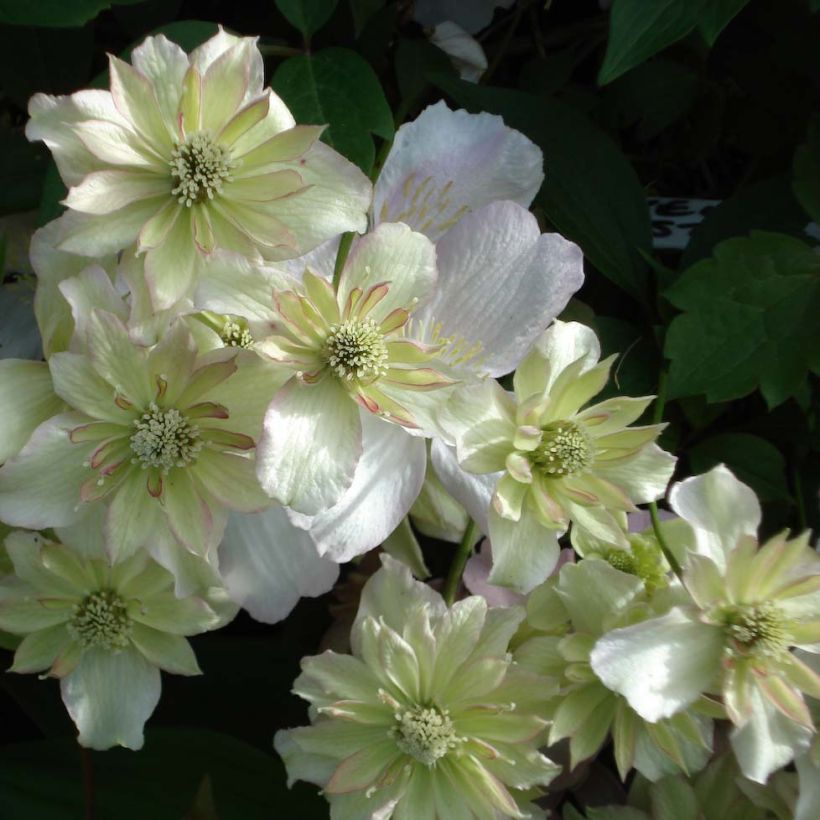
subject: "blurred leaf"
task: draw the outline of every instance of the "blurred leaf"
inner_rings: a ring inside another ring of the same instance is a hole
[[[596,401],[606,397],[621,395],[639,396],[653,394],[657,384],[658,354],[654,346],[637,325],[622,319],[597,315],[595,327],[601,343],[602,355],[620,354],[612,372],[612,377],[604,392]]]
[[[415,103],[430,83],[427,76],[439,74],[456,76],[456,70],[445,52],[425,39],[400,39],[396,50],[395,63],[396,76],[402,100],[409,104]]]
[[[374,14],[382,8],[385,4],[385,0],[349,0],[349,4],[352,12],[354,22],[355,32],[357,37],[361,34],[365,26]]]
[[[219,820],[214,799],[212,782],[210,776],[206,775],[203,779],[198,790],[192,807],[186,814],[183,820]]]
[[[697,16],[697,24],[700,32],[709,46],[713,45],[722,31],[735,16],[748,4],[749,0],[710,0],[702,3]]]
[[[689,34],[695,27],[700,0],[614,0],[610,16],[610,30],[606,53],[598,78],[599,84],[604,85],[612,81],[658,52]]]
[[[646,299],[647,265],[640,252],[651,253],[651,232],[648,207],[643,189],[629,162],[614,142],[583,115],[557,100],[540,98],[522,92],[481,86],[437,75],[434,82],[460,105],[473,112],[486,111],[501,115],[507,125],[523,132],[542,149],[545,160],[545,181],[536,200],[557,230],[580,245],[590,262],[607,277],[641,302]]]
[[[216,23],[199,20],[181,20],[162,25],[148,33],[152,36],[163,34],[170,40],[178,45],[188,53],[216,34],[219,28]],[[140,38],[123,51],[121,58],[125,60],[129,60],[135,47],[141,44],[144,38]]]
[[[0,216],[24,212],[36,209],[40,202],[41,191],[48,162],[48,154],[42,145],[29,143],[21,131],[2,128],[0,132]]]
[[[338,0],[275,0],[275,4],[288,21],[303,34],[306,38],[310,38],[317,30],[327,22],[336,7]]]
[[[690,267],[664,295],[684,313],[673,320],[667,334],[665,353],[671,360],[669,391],[670,398],[702,393],[711,401],[724,401],[744,396],[759,386],[770,408],[802,389],[808,370],[820,371],[820,264],[820,259],[813,249],[801,241],[780,234],[753,232],[749,238],[732,239],[718,245],[712,258]]]
[[[322,139],[368,173],[372,166],[375,154],[371,132],[387,140],[393,136],[393,118],[378,79],[369,64],[353,51],[340,48],[330,48],[311,55],[302,55],[288,59],[279,66],[272,79],[272,87],[283,99],[300,123],[329,124]]]
[[[67,189],[62,180],[55,162],[51,159],[44,175],[41,191],[37,221],[39,226],[43,226],[48,222],[60,216],[65,209],[60,203],[67,196]]]
[[[753,230],[764,230],[801,236],[808,220],[792,193],[789,179],[784,175],[760,181],[740,188],[731,196],[708,212],[703,222],[694,229],[680,262],[681,269],[685,269],[700,260],[709,256],[717,244],[723,240],[746,235]]]
[[[79,26],[96,17],[99,12],[114,5],[138,3],[142,0],[0,0],[0,22],[18,25],[29,25],[49,27],[68,27]]]
[[[816,223],[820,224],[820,116],[815,116],[809,126],[806,142],[798,147],[794,157],[793,168],[793,190],[803,208]]]
[[[518,79],[518,84],[521,90],[537,95],[549,96],[557,92],[566,85],[573,73],[575,68],[585,53],[580,49],[568,48],[545,57],[536,57],[524,65]]]
[[[213,785],[213,804],[220,820],[268,820],[272,817],[327,818],[327,805],[311,788],[286,789],[283,764],[271,753],[266,753],[226,735],[202,730],[148,730],[144,749],[138,752],[116,749],[103,753],[91,752],[98,817],[122,820],[179,820],[191,807],[203,778],[208,775]],[[3,807],[3,820],[30,820],[41,817],[50,820],[75,820],[83,815],[82,781],[79,748],[73,738],[7,745],[0,749],[0,803]]]
[[[724,463],[735,473],[740,480],[748,484],[763,501],[789,501],[791,497],[786,478],[786,462],[779,449],[765,439],[754,435],[743,433],[727,433],[713,436],[694,445],[689,452],[690,464],[694,473],[706,472],[717,464]]]

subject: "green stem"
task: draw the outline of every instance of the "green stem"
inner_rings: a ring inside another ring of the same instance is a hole
[[[471,555],[477,529],[475,522],[470,518],[450,567],[443,589],[443,597],[448,606],[452,606],[454,602],[467,561]]]
[[[347,232],[342,235],[339,246],[335,263],[333,277],[333,285],[334,289],[338,289],[339,284],[342,271],[352,243],[354,236],[354,232]]]

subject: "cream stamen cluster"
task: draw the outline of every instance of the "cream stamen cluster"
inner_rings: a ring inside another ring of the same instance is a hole
[[[128,645],[132,626],[132,622],[127,613],[126,604],[118,594],[110,590],[100,590],[85,597],[74,609],[74,615],[68,624],[68,628],[73,637],[86,648],[99,647],[113,651],[121,649]]]
[[[562,420],[550,423],[542,429],[540,444],[530,455],[531,462],[549,477],[561,477],[574,474],[590,466],[594,457],[589,437],[580,425],[574,422]]]
[[[789,650],[785,634],[783,613],[771,602],[762,602],[757,604],[735,605],[724,608],[721,613],[721,621],[726,632],[735,644],[735,653],[746,656],[776,657]]]
[[[458,746],[462,739],[457,735],[448,710],[439,710],[434,707],[417,706],[395,714],[397,725],[390,731],[401,751],[411,756],[428,767],[434,766],[436,762]]]
[[[328,364],[340,378],[350,381],[354,379],[374,380],[387,372],[388,351],[380,328],[373,319],[365,320],[348,320],[339,325],[332,325],[325,343],[325,356]]]
[[[130,439],[131,448],[136,457],[132,463],[141,463],[143,468],[158,467],[166,474],[172,467],[183,467],[194,460],[202,445],[199,435],[199,427],[191,424],[186,417],[175,408],[162,410],[152,401],[147,412],[133,422],[136,429]]]
[[[221,192],[224,182],[232,180],[232,172],[239,164],[231,159],[229,151],[224,147],[216,143],[206,134],[201,132],[190,135],[185,143],[179,144],[173,151],[170,165],[172,177],[179,182],[171,193],[177,197],[180,204],[190,207],[195,203],[213,199],[215,195]]]
[[[236,321],[230,319],[225,322],[220,333],[220,336],[224,345],[230,347],[238,347],[246,349],[251,347],[253,343],[253,338],[249,330]]]

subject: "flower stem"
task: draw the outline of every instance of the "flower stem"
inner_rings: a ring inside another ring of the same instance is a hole
[[[452,606],[454,602],[467,561],[471,555],[477,528],[475,523],[471,518],[468,523],[449,569],[443,590],[443,597],[448,606]]]

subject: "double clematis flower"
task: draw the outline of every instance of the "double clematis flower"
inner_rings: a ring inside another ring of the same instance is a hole
[[[721,694],[728,718],[736,725],[730,738],[744,776],[760,782],[808,747],[815,729],[804,695],[820,698],[820,676],[794,649],[816,654],[820,645],[820,558],[808,543],[808,533],[790,540],[784,532],[758,546],[757,533],[761,511],[754,493],[721,465],[706,474],[685,480],[670,491],[670,505],[693,529],[695,545],[684,566],[683,583],[690,599],[661,616],[609,632],[599,639],[591,654],[591,666],[608,687],[621,693],[645,720],[654,721],[677,714],[706,692]]]
[[[185,676],[201,673],[186,637],[221,627],[232,618],[236,610],[217,587],[181,598],[175,596],[173,575],[141,551],[113,566],[87,545],[97,540],[93,527],[75,531],[70,546],[32,532],[16,531],[7,536],[5,545],[16,575],[0,579],[0,628],[23,637],[9,671],[20,673],[44,672],[59,679],[64,702],[79,731],[79,743],[99,750],[119,745],[138,750],[143,744],[143,726],[160,700],[160,670]]]
[[[156,309],[166,308],[187,294],[200,263],[217,248],[227,248],[253,259],[295,258],[342,231],[364,231],[371,192],[370,182],[356,167],[319,141],[321,126],[298,126],[284,104],[270,89],[263,89],[263,61],[254,38],[240,38],[221,31],[189,55],[161,35],[148,38],[132,52],[132,64],[110,57],[111,91],[81,91],[69,97],[34,96],[26,132],[30,140],[43,140],[51,149],[69,193],[65,203],[70,211],[59,220],[60,249],[94,258],[136,244],[145,255],[145,274]]]
[[[558,537],[571,525],[605,542],[626,548],[628,544],[620,519],[637,504],[655,500],[663,494],[676,460],[654,443],[664,425],[628,426],[644,412],[653,398],[615,398],[587,407],[588,401],[605,387],[614,356],[599,363],[600,348],[594,332],[579,323],[555,321],[515,371],[513,395],[491,380],[456,392],[441,420],[455,444],[455,452],[440,446],[434,450],[435,464],[446,487],[463,504],[489,536],[493,546],[494,566],[489,582],[527,592],[547,577],[559,559]]]
[[[320,785],[329,801],[332,820],[381,817],[401,820],[544,816],[531,802],[560,770],[537,750],[546,725],[540,715],[554,688],[551,679],[518,668],[508,651],[508,642],[524,616],[521,608],[492,609],[477,595],[447,608],[439,594],[413,579],[407,568],[385,555],[382,568],[366,584],[351,635],[352,656],[329,652],[303,660],[303,671],[293,691],[311,703],[312,726],[277,732],[274,745],[285,760],[291,782],[300,778]]]

